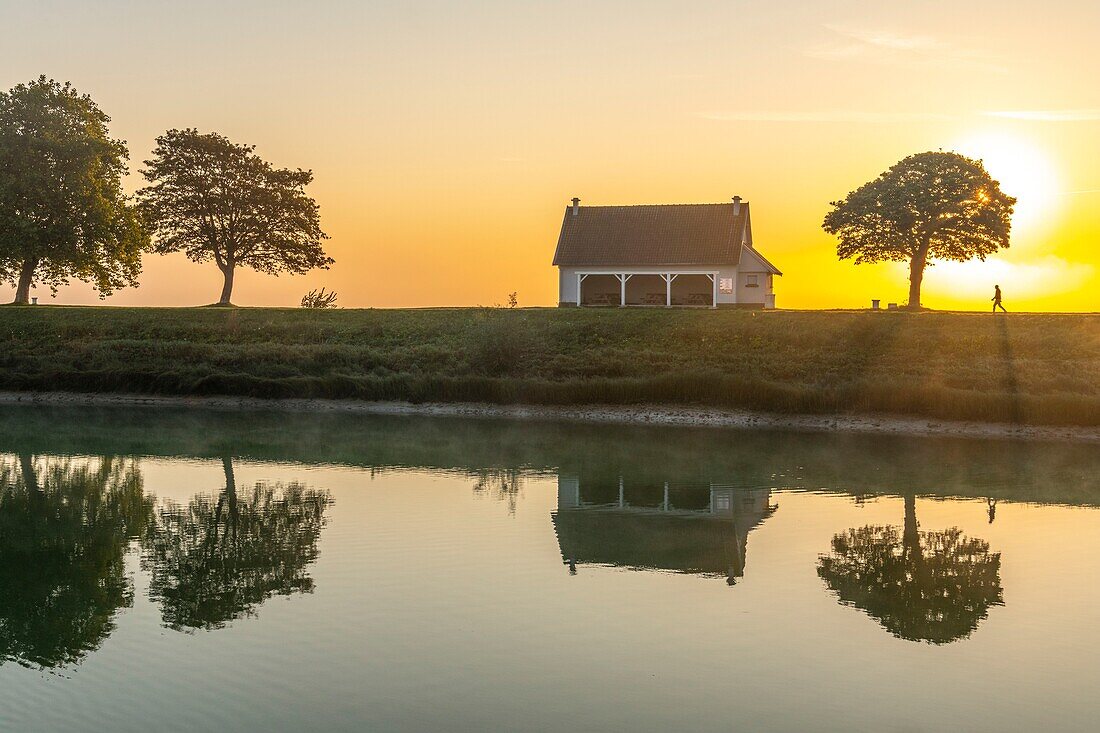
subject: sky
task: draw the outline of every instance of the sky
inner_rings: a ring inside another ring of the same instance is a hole
[[[159,133],[192,126],[250,144],[275,166],[311,168],[333,269],[290,277],[238,272],[233,300],[240,305],[296,305],[306,291],[323,286],[338,292],[342,307],[468,306],[504,303],[513,291],[522,307],[555,304],[557,275],[551,262],[564,208],[574,195],[585,205],[720,202],[738,194],[752,204],[755,245],[785,274],[775,282],[778,307],[850,308],[907,298],[907,270],[904,264],[859,265],[836,260],[835,241],[819,228],[828,205],[911,153],[944,148],[981,158],[1006,191],[1019,199],[1010,249],[984,262],[934,265],[925,275],[923,304],[934,308],[987,309],[994,284],[1001,284],[1008,310],[1100,311],[1100,45],[1100,4],[1079,0],[884,3],[880,1],[793,2],[598,0],[583,4],[523,0],[159,2],[155,0],[76,2],[0,0],[6,35],[0,50],[0,89],[46,74],[92,95],[131,150],[131,191]],[[220,272],[177,255],[147,255],[139,288],[122,290],[102,302],[118,305],[191,305],[214,302],[220,291]],[[48,289],[36,292],[42,302],[99,303],[92,288],[74,283],[51,300]]]

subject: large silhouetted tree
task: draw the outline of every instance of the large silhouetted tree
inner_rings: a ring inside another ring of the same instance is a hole
[[[111,138],[108,129],[109,117],[86,95],[79,94],[69,83],[63,84],[43,77],[0,94],[0,280],[16,285],[15,304],[28,304],[32,285],[43,284],[54,290],[74,279],[91,283],[103,297],[121,287],[137,284],[142,249],[149,245],[133,206],[121,187],[128,157],[125,142]]]
[[[842,603],[862,609],[891,633],[903,639],[943,644],[968,636],[986,616],[989,607],[1003,603],[999,572],[1001,554],[991,552],[988,543],[980,539],[965,537],[957,527],[935,532],[919,531],[913,495],[905,496],[905,522],[901,532],[896,526],[864,526],[833,536],[831,554],[819,558],[818,574],[837,595]]]
[[[155,251],[163,253],[181,251],[194,262],[214,261],[225,278],[219,305],[230,305],[236,267],[247,267],[266,273],[304,273],[314,268],[327,269],[334,261],[325,254],[321,245],[327,237],[321,229],[318,204],[304,192],[313,177],[311,170],[277,169],[254,153],[254,146],[236,144],[220,134],[186,130],[171,130],[157,138],[153,159],[147,160],[142,175],[150,184],[139,192],[142,210],[155,235]]]
[[[197,496],[186,508],[169,504],[159,509],[146,541],[145,564],[151,569],[150,596],[161,605],[163,623],[177,630],[220,628],[233,619],[252,614],[259,605],[272,596],[313,591],[313,580],[305,569],[318,555],[317,545],[329,499],[326,492],[309,490],[298,484],[276,486],[260,483],[238,492],[231,458],[224,458],[225,488],[216,496]]]
[[[84,655],[98,647],[114,628],[115,612],[132,604],[133,588],[124,571],[124,556],[130,541],[143,533],[152,511],[152,499],[145,495],[141,477],[133,463],[105,458],[99,466],[70,461],[37,459],[24,453],[17,463],[0,463],[0,662],[13,661],[26,666],[54,667],[78,662]]]
[[[951,152],[927,152],[907,157],[876,178],[850,193],[844,200],[834,202],[823,223],[823,230],[838,237],[837,254],[842,259],[855,258],[856,264],[889,261],[908,261],[910,272],[909,309],[920,309],[921,285],[925,268],[934,259],[964,261],[977,257],[981,259],[1009,245],[1011,219],[1015,199],[1002,192],[998,183],[987,173],[982,162]]]

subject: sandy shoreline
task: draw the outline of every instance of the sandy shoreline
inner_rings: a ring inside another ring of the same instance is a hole
[[[663,405],[598,405],[586,406],[506,405],[475,403],[420,403],[311,399],[270,399],[220,396],[186,397],[146,395],[42,392],[0,392],[0,406],[36,404],[54,406],[165,407],[223,410],[271,410],[297,412],[326,412],[375,415],[404,415],[535,420],[614,424],[833,432],[1079,442],[1100,442],[1100,428],[1068,426],[1030,426],[995,423],[956,421],[885,415],[791,415],[697,407],[679,407]]]

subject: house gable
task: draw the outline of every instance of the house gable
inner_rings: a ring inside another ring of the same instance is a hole
[[[761,254],[748,244],[743,247],[740,265],[739,269],[743,272],[762,272],[781,276],[783,274]]]

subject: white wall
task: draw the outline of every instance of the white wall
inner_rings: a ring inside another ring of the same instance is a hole
[[[774,278],[770,271],[751,249],[745,248],[742,253],[741,270],[737,282],[737,302],[743,304],[756,304],[760,305],[769,304],[769,307],[774,307],[774,299],[768,296],[774,295]],[[758,287],[749,287],[750,275],[755,275]]]
[[[768,278],[768,273],[764,272],[741,272],[737,282],[737,298],[739,303],[746,304],[765,304],[766,296],[770,291],[767,286]],[[756,276],[757,287],[749,287],[750,275]]]

